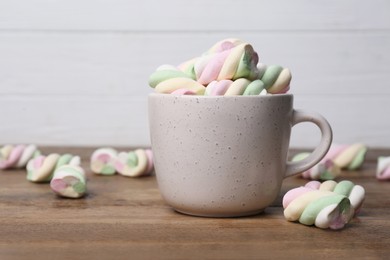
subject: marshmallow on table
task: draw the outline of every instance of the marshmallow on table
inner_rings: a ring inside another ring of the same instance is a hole
[[[352,207],[354,211],[354,216],[359,212],[365,198],[365,190],[361,185],[356,185],[352,182],[347,180],[340,181],[338,183],[332,180],[329,180],[322,183],[317,181],[311,181],[306,184],[305,187],[323,191],[331,191],[341,195],[343,195],[349,198]]]
[[[303,178],[315,180],[330,180],[335,178],[340,175],[340,169],[335,165],[331,159],[329,159],[329,155],[327,154],[322,160],[311,168],[301,173],[301,175]],[[309,153],[303,152],[305,153],[300,153],[295,155],[292,159],[292,161],[298,161],[302,160],[311,154]]]
[[[111,148],[99,148],[92,154],[91,159],[91,169],[95,174],[112,175],[118,173],[124,176],[133,177],[139,177],[149,175],[152,173],[154,168],[152,151],[149,149],[137,149],[133,151],[128,151],[119,153],[115,150]]]
[[[289,221],[299,221],[299,223],[310,226],[311,225],[324,229],[328,228],[333,229],[342,229],[351,219],[353,215],[353,209],[349,200],[348,197],[329,191],[318,190],[306,187],[298,187],[287,192],[283,198],[284,216]]]
[[[328,152],[322,160],[317,164],[311,168],[306,171],[302,173],[302,177],[309,179],[318,180],[330,180],[335,178],[340,175],[341,170],[345,169],[350,170],[355,170],[359,168],[363,164],[367,150],[366,146],[359,143],[349,145],[332,145]],[[311,153],[299,153],[293,157],[292,161],[298,161],[303,159]]]
[[[334,164],[338,166],[340,169],[355,170],[359,168],[360,168],[364,161],[367,150],[367,148],[364,144],[358,143],[350,145],[334,145],[333,147],[335,155],[334,156],[332,160],[333,160]]]
[[[36,146],[34,145],[6,145],[0,148],[0,169],[1,169],[24,168],[29,160],[39,155],[40,153]]]
[[[119,152],[117,160],[115,166],[116,169],[119,174],[130,177],[137,177],[149,175],[153,172],[153,157],[151,149],[136,149],[138,150],[127,152]]]
[[[80,165],[80,156],[74,156],[70,154],[59,155],[59,154],[54,153],[46,156],[42,155],[37,156],[29,161],[26,167],[27,171],[27,179],[32,182],[50,182],[53,176],[55,170],[63,165]]]
[[[117,151],[111,148],[100,148],[96,150],[95,150],[92,155],[90,161],[90,165],[91,171],[95,173],[96,174],[108,175],[112,175],[116,173],[115,166],[118,154]]]
[[[53,192],[62,197],[71,198],[79,198],[84,196],[86,192],[86,178],[84,170],[80,167],[76,165],[71,165],[63,165],[56,169],[54,173],[53,177],[50,183],[50,186]]]
[[[378,158],[378,160],[376,174],[376,178],[379,180],[390,180],[390,156],[388,157],[384,157],[382,156]]]

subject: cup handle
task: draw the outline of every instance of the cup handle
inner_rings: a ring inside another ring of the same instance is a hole
[[[331,127],[327,120],[324,117],[317,113],[300,110],[293,110],[292,122],[292,126],[302,122],[312,122],[320,128],[321,132],[321,139],[320,143],[314,150],[310,155],[302,160],[294,162],[289,161],[287,162],[286,171],[285,177],[291,176],[305,171],[309,169],[319,162],[326,154],[328,151],[332,142],[332,136],[333,136]]]

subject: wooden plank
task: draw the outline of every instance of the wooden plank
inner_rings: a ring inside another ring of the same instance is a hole
[[[216,41],[231,36],[231,33],[205,34],[200,35],[175,33],[161,34],[134,33],[114,34],[80,34],[76,33],[62,34],[38,33],[0,33],[0,94],[11,95],[100,95],[104,96],[127,95],[145,95],[152,90],[147,86],[147,78],[158,66],[165,63],[178,64],[202,53]],[[250,33],[242,32],[235,36],[251,42],[259,53],[262,62],[269,64],[280,64],[290,68],[293,74],[291,92],[298,94],[338,95],[363,94],[390,94],[390,90],[385,83],[390,73],[390,54],[387,49],[390,44],[390,33],[305,33],[296,35],[283,33]]]
[[[366,197],[361,212],[340,232],[320,229],[286,221],[283,216],[283,210],[280,203],[282,197],[289,189],[303,185],[308,182],[298,177],[291,177],[284,180],[280,194],[276,202],[263,213],[255,216],[242,218],[203,218],[187,216],[174,212],[162,199],[158,191],[155,176],[137,179],[120,176],[94,176],[88,169],[89,161],[85,160],[81,165],[87,170],[88,180],[88,195],[84,199],[74,200],[58,198],[51,192],[47,184],[36,184],[26,181],[24,170],[8,171],[0,171],[0,208],[0,259],[40,259],[44,258],[71,259],[159,259],[163,258],[176,259],[196,259],[205,258],[232,259],[287,258],[302,259],[306,257],[334,259],[345,258],[386,259],[390,252],[388,245],[390,241],[390,224],[388,220],[390,205],[386,195],[390,192],[390,183],[376,181],[375,176],[375,164],[371,162],[365,163],[360,171],[345,171],[337,181],[348,179],[366,188]],[[87,159],[95,148],[59,147],[41,147],[44,153],[70,151]],[[375,156],[378,152],[370,151],[369,157]]]
[[[385,0],[361,1],[357,2],[353,0],[341,1],[336,0],[315,2],[308,0],[289,1],[283,0],[262,2],[250,1],[217,0],[212,2],[204,0],[185,2],[179,0],[155,1],[151,0],[137,1],[117,0],[109,1],[79,0],[58,1],[36,0],[22,1],[2,0],[0,4],[0,30],[57,30],[124,31],[150,32],[161,31],[179,31],[183,32],[192,31],[206,32],[223,31],[238,32],[243,30],[248,31],[325,30],[390,30],[390,19],[388,14],[390,10],[389,2]]]

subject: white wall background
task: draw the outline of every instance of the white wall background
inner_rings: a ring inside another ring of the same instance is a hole
[[[45,145],[149,145],[147,114],[147,94],[152,92],[147,83],[148,77],[158,65],[165,63],[176,64],[201,53],[218,40],[229,37],[236,37],[250,42],[258,52],[262,61],[267,64],[280,64],[290,68],[294,74],[290,92],[295,95],[295,107],[317,111],[326,116],[334,128],[334,141],[338,143],[363,142],[372,147],[390,147],[390,0],[359,1],[355,0],[276,0],[270,1],[248,0],[199,0],[195,1],[169,0],[160,1],[100,0],[0,0],[0,143],[33,143]],[[293,128],[292,147],[312,147],[318,143],[319,131],[307,124]]]

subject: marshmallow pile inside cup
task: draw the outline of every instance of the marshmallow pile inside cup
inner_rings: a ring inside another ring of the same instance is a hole
[[[149,84],[158,93],[186,95],[209,95],[213,96],[222,95],[228,96],[243,95],[254,95],[277,94],[285,93],[290,89],[291,74],[290,69],[277,65],[266,65],[259,62],[259,57],[257,53],[250,44],[238,39],[225,39],[213,45],[210,49],[200,56],[184,62],[178,66],[166,65],[161,66],[149,77]]]

